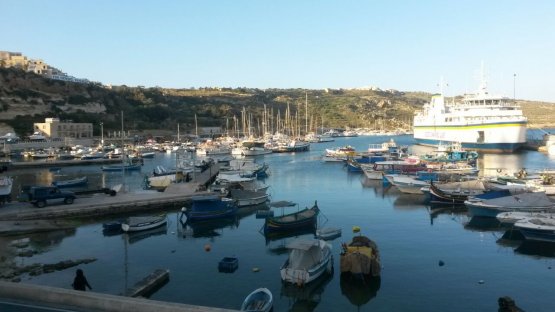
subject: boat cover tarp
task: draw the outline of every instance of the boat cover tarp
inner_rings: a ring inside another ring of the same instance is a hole
[[[505,190],[494,191],[488,192],[478,195],[474,196],[474,198],[483,199],[491,199],[501,197],[510,196],[511,194],[512,193],[508,190],[504,189]]]
[[[290,249],[289,259],[289,263],[287,268],[298,270],[307,270],[313,267],[320,262],[323,256],[322,248],[320,240],[296,240],[287,245],[287,248]]]
[[[434,183],[439,189],[444,190],[486,190],[486,188],[482,180],[470,180],[468,181],[454,182],[444,183],[438,184],[440,183]]]
[[[381,273],[381,268],[377,246],[373,241],[364,236],[355,236],[347,248],[346,252],[340,256],[340,268],[341,272],[350,272],[354,274],[362,274],[374,276],[379,276]]]
[[[505,208],[525,208],[536,207],[555,208],[555,202],[550,199],[545,193],[541,192],[533,192],[529,193],[523,193],[521,194],[502,197],[484,200],[481,202],[485,205]]]

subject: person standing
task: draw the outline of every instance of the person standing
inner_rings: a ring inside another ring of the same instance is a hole
[[[92,288],[89,284],[82,270],[81,269],[77,269],[75,278],[72,285],[74,290],[86,291],[86,287],[88,287],[90,291]]]

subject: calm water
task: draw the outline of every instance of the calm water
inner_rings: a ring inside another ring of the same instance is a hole
[[[393,188],[383,186],[381,182],[366,181],[363,175],[348,173],[342,164],[324,163],[319,159],[324,149],[349,144],[360,150],[366,149],[369,143],[381,143],[390,137],[360,137],[339,139],[332,143],[313,144],[310,152],[295,154],[270,154],[259,160],[270,164],[271,175],[266,179],[273,200],[292,200],[302,207],[312,205],[316,199],[323,214],[320,221],[324,226],[342,227],[343,236],[333,241],[335,273],[303,288],[282,286],[278,270],[288,256],[282,247],[293,238],[269,241],[259,232],[264,220],[255,218],[254,211],[243,211],[239,219],[202,228],[185,228],[180,224],[177,212],[170,213],[167,228],[140,236],[103,236],[101,220],[91,221],[73,231],[51,233],[32,238],[34,245],[43,252],[30,258],[17,258],[19,264],[48,263],[69,259],[98,258],[96,262],[82,266],[95,292],[119,294],[157,268],[170,268],[170,281],[150,298],[160,300],[237,309],[246,295],[258,287],[268,287],[274,295],[274,311],[496,311],[498,296],[511,296],[525,311],[553,311],[555,305],[555,245],[537,246],[501,239],[505,231],[494,225],[470,220],[465,211],[446,208],[432,214],[420,196],[401,194]],[[377,242],[381,251],[383,268],[381,283],[361,288],[340,282],[338,271],[340,243],[351,241],[353,225],[360,226],[363,233]],[[537,152],[524,152],[511,155],[481,155],[479,165],[482,170],[494,172],[501,168],[512,173],[526,167],[528,171],[555,166],[555,159]],[[18,178],[20,184],[35,179],[46,183],[60,175],[73,176],[88,175],[92,185],[112,185],[121,181],[121,174],[104,174],[96,167],[64,168],[59,171],[22,172]],[[69,288],[75,271],[70,270],[24,278],[23,282]],[[140,189],[142,177],[157,165],[174,163],[173,155],[159,154],[155,160],[146,160],[142,173],[132,173],[125,178],[132,189]],[[233,273],[219,273],[217,267],[220,259],[233,255],[239,257],[239,269]],[[413,144],[410,135],[394,138],[399,144]],[[205,244],[210,244],[211,252],[204,251]]]

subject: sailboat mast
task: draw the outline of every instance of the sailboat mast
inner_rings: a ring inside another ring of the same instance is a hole
[[[308,134],[308,110],[307,97],[307,93],[305,90],[305,135]]]
[[[198,127],[197,116],[195,113],[195,134],[198,140]]]
[[[121,112],[121,141],[122,149],[121,153],[122,161],[122,191],[125,192],[125,160],[126,156],[125,152],[124,135],[124,124],[123,109]]]

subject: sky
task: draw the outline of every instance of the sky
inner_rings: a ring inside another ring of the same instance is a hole
[[[73,76],[114,85],[179,88],[202,87],[301,88],[309,89],[375,87],[405,91],[439,92],[441,78],[445,83],[444,94],[449,97],[478,89],[481,64],[484,65],[490,93],[521,99],[555,102],[555,1],[472,0],[458,1],[442,1],[260,0],[143,1],[139,0],[58,0],[50,1],[0,0],[0,19],[4,28],[0,33],[0,50],[21,52],[30,58],[41,59]]]

